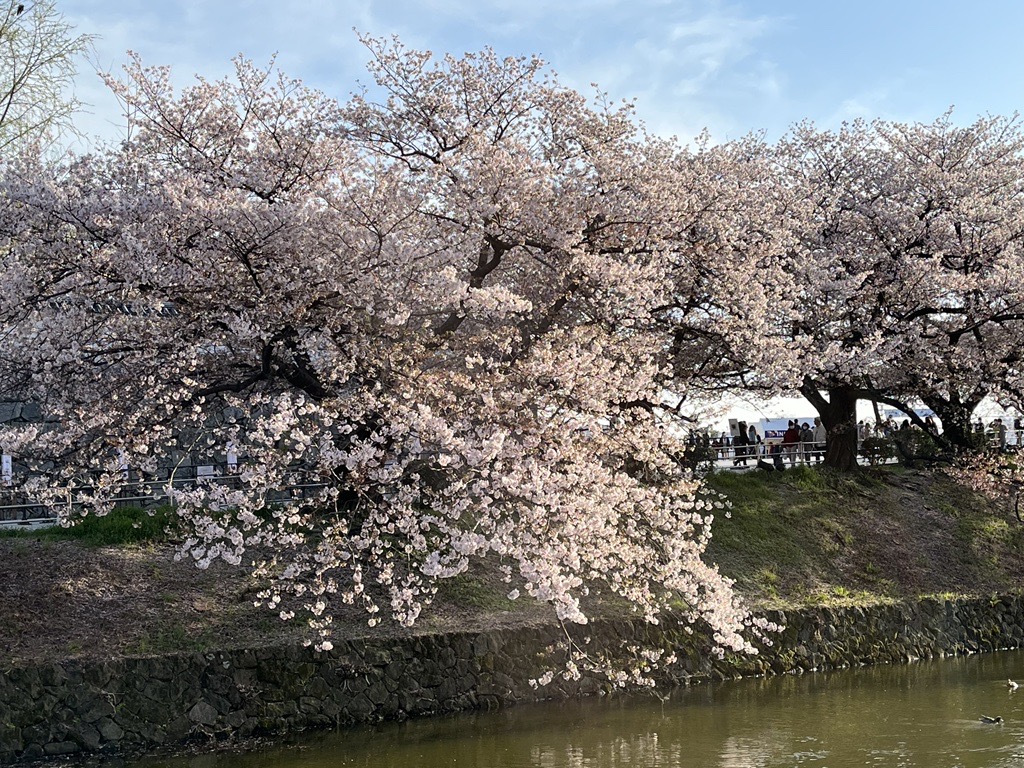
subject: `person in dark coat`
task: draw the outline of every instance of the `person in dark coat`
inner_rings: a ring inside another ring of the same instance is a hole
[[[733,438],[734,456],[733,466],[747,466],[748,450],[748,444],[747,427],[745,422],[738,422],[738,434]]]

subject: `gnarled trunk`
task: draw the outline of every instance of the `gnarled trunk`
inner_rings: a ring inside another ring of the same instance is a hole
[[[962,401],[955,394],[949,398],[931,396],[922,398],[923,402],[935,413],[941,423],[942,432],[939,442],[947,448],[958,453],[962,452],[969,453],[979,449],[979,438],[974,434],[971,419],[975,410],[983,398],[983,394],[977,393]]]
[[[813,383],[806,380],[800,391],[817,410],[827,433],[826,449],[823,466],[844,471],[850,471],[858,468],[857,455],[857,434],[856,411],[858,397],[856,388],[842,386],[829,388],[827,400]]]

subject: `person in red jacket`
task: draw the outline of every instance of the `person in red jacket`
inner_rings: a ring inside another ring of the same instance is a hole
[[[783,449],[788,457],[791,465],[795,465],[800,441],[800,431],[796,421],[789,420],[787,430],[783,433],[782,443]]]

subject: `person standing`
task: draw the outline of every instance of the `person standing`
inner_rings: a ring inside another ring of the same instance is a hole
[[[1002,419],[1003,418],[996,418],[993,423],[994,442],[995,442],[1000,452],[1005,451],[1007,444],[1007,429]]]
[[[783,450],[788,457],[791,465],[795,464],[800,440],[800,433],[796,422],[790,419],[787,430],[783,434],[782,442]]]
[[[748,428],[747,435],[749,450],[750,454],[755,460],[760,457],[762,450],[761,451],[762,438],[757,432],[755,425],[750,424]]]
[[[827,432],[819,417],[814,418],[813,438],[816,460],[819,462],[823,461],[827,445]],[[859,430],[859,437],[862,430]],[[860,426],[863,427],[863,421]]]
[[[814,446],[814,435],[813,431],[808,423],[804,422],[800,427],[800,453],[803,463],[810,465],[812,453]]]
[[[747,448],[748,443],[747,426],[745,422],[739,422],[737,426],[737,435],[733,438],[734,456],[733,466],[747,466],[747,457],[748,453]]]

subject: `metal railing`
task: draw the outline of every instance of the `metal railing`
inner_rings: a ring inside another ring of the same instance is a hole
[[[0,488],[0,527],[28,527],[54,524],[62,515],[71,516],[85,505],[85,498],[92,490],[91,486],[84,485],[67,489],[62,500],[43,502],[29,498],[24,490],[13,488]],[[116,507],[146,507],[172,503],[171,489],[192,487],[200,483],[238,484],[241,480],[236,472],[187,476],[175,476],[163,479],[148,479],[125,483],[113,500]],[[326,487],[324,483],[294,483],[272,493],[267,503],[275,504],[307,498]]]

